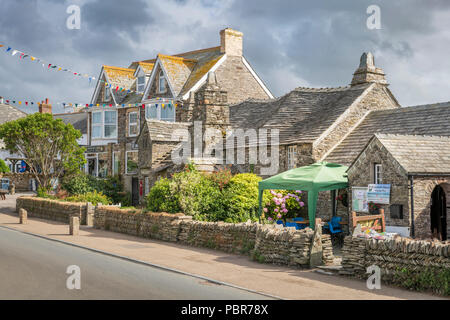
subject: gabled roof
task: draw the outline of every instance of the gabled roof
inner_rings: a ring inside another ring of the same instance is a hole
[[[364,85],[340,87],[336,88],[298,88],[283,96],[277,99],[257,101],[258,100],[248,100],[236,105],[230,107],[230,122],[233,127],[245,129],[251,128],[256,129],[262,128],[267,129],[279,129],[280,133],[279,138],[281,143],[289,143],[293,142],[308,143],[313,143],[327,129],[359,98],[373,86],[373,84],[364,84]]]
[[[371,111],[363,121],[325,158],[325,161],[348,165],[352,163],[353,161],[364,148],[374,134],[423,135],[450,136],[450,102],[436,104],[415,106],[394,109],[375,111]]]
[[[135,80],[134,73],[135,69],[124,68],[112,66],[103,66],[103,69],[107,77],[108,83],[112,85],[112,89],[118,86],[127,90],[130,89]]]
[[[55,114],[54,113],[54,118],[59,119],[60,119],[66,124],[72,124],[74,128],[78,130],[83,134],[87,134],[88,120],[88,113],[84,112],[79,112],[75,113]]]
[[[202,79],[205,79],[208,72],[213,70],[220,62],[220,60],[226,55],[220,52],[220,47],[221,46],[194,51],[173,55],[168,55],[158,54],[149,83],[147,85],[145,92],[144,99],[148,92],[148,90],[157,77],[156,72],[156,65],[160,64],[165,73],[174,97],[182,98],[191,90],[198,86]]]
[[[422,173],[431,174],[450,173],[450,136],[409,135],[381,134],[375,134],[370,143],[377,139],[396,160],[407,174]]]
[[[0,104],[0,124],[2,124],[6,122],[16,120],[20,118],[28,116],[26,115],[28,114],[20,110],[13,106],[6,104]]]
[[[167,79],[170,83],[174,96],[178,96],[187,80],[190,76],[193,70],[197,63],[197,60],[193,59],[189,59],[181,57],[158,54],[158,59],[162,65],[166,75]]]

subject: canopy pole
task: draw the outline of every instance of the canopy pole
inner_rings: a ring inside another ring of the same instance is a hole
[[[316,210],[318,195],[318,191],[317,191],[313,189],[308,191],[308,214],[310,225],[310,226],[314,231],[315,227],[315,222]]]
[[[261,219],[262,207],[262,203],[263,191],[265,190],[261,189],[259,191],[259,203],[258,216],[260,225],[262,223]]]

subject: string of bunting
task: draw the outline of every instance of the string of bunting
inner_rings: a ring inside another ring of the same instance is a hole
[[[20,60],[24,60],[24,59],[28,58],[32,61],[42,64],[42,67],[48,70],[52,69],[53,70],[72,73],[75,76],[83,77],[88,79],[91,85],[92,80],[96,80],[96,77],[85,74],[78,72],[74,72],[73,70],[51,63],[49,63],[42,59],[28,54],[19,50],[13,48],[4,44],[0,43],[0,48],[5,48],[5,52],[9,53],[13,56],[18,56]],[[117,92],[125,92],[130,93],[132,92],[143,96],[143,93],[117,86],[112,87],[112,84],[100,79],[97,80],[102,83],[108,88]]]
[[[112,104],[104,103],[100,104],[98,103],[94,104],[90,103],[77,103],[55,102],[51,104],[61,105],[65,108],[74,107],[87,107],[85,108],[94,107],[113,107],[117,108],[124,107],[140,107],[144,108],[147,106],[155,105],[157,108],[160,104],[162,108],[169,107],[169,108],[173,106],[176,108],[181,106],[181,103],[169,99],[159,98],[155,98],[159,103],[137,103],[129,104],[131,103],[116,104]],[[3,102],[7,104],[25,107],[38,106],[39,102],[30,101],[30,100],[10,98],[3,98]]]

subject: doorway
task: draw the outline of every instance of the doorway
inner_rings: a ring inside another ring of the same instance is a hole
[[[447,240],[447,211],[445,191],[442,187],[438,185],[433,191],[431,197],[431,206],[430,210],[431,220],[431,231],[432,237],[443,241]]]
[[[138,177],[132,177],[132,206],[136,206],[139,205],[139,181]]]

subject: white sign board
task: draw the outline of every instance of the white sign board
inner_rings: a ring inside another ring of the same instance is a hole
[[[352,210],[358,212],[368,212],[368,202],[367,198],[368,188],[366,187],[352,187]]]
[[[390,202],[390,189],[391,185],[389,184],[369,184],[368,187],[368,191],[367,196],[368,202],[370,202],[378,204],[389,204]]]

